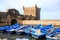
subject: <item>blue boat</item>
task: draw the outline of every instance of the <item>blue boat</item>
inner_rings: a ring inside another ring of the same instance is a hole
[[[32,27],[32,25],[27,25],[22,28],[17,30],[16,33],[18,34],[22,34],[23,31],[25,34],[29,34],[30,32],[29,31]]]
[[[50,25],[48,25],[44,27],[40,23],[39,26],[37,26],[37,28],[33,28],[31,29],[31,35],[32,35],[32,37],[34,37],[34,38],[41,38],[41,37],[44,37],[46,34],[48,34],[49,32],[52,32],[54,28],[53,25],[50,24]],[[39,27],[39,28],[38,28]]]
[[[17,23],[14,24],[9,26],[4,26],[0,27],[0,31],[6,31],[7,33],[11,33],[17,30],[18,29],[22,28],[23,25],[20,25]]]
[[[45,27],[41,28],[41,31],[47,33],[47,34],[53,31],[54,30],[54,26],[52,24],[48,24],[50,25],[44,26]]]
[[[60,28],[55,28],[53,32],[47,34],[46,36],[46,40],[60,40]]]
[[[10,28],[9,29],[8,27],[6,31],[10,33],[15,32],[19,29],[23,28],[25,26],[21,25],[20,25],[17,23],[13,25],[12,24]],[[11,29],[11,27],[12,27],[12,28]]]
[[[33,26],[32,25],[28,25],[25,31],[25,35],[31,36],[30,32],[30,28],[31,30]]]
[[[35,26],[32,29],[30,29],[30,33],[31,33],[32,37],[37,38],[40,36],[40,30],[42,28],[42,25],[41,24],[39,24]],[[38,32],[39,31],[39,32]],[[38,33],[37,32],[38,32]]]
[[[15,25],[11,25],[8,27],[6,29],[7,32],[10,33],[14,32],[17,27],[18,29],[20,25],[17,23],[13,24]]]

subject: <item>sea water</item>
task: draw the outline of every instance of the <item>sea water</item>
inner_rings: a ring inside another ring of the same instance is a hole
[[[0,40],[44,40],[42,39],[36,39],[30,36],[22,35],[13,34],[5,33],[0,33]]]

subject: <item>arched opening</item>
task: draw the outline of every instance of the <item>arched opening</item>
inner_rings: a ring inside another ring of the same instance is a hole
[[[11,21],[11,25],[15,24],[16,22],[17,24],[17,20],[15,19],[14,19]]]

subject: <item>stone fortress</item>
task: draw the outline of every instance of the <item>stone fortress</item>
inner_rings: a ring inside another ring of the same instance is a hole
[[[38,8],[36,4],[35,6],[31,7],[23,7],[24,13],[24,15],[32,16],[36,18],[38,20],[40,20],[40,12],[41,8]]]
[[[0,12],[0,26],[3,25],[8,25],[6,24],[10,25],[12,20],[14,19],[17,20],[18,23],[23,24],[32,24],[30,25],[40,24],[45,25],[52,24],[56,26],[60,26],[60,20],[40,20],[40,12],[41,8],[38,8],[36,4],[35,6],[29,7],[25,7],[23,6],[24,15],[21,15],[18,10],[14,9],[8,9],[8,11],[6,12]],[[3,24],[2,25],[2,23],[3,23]]]

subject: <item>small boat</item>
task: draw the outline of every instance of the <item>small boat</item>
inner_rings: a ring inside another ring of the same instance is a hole
[[[24,33],[25,29],[25,26],[20,27],[22,28],[17,28],[16,30],[16,34],[20,34]]]
[[[27,25],[27,27],[25,31],[25,35],[31,36],[30,32],[30,28],[31,30],[33,26],[31,25]]]
[[[38,39],[39,38],[45,37],[46,34],[48,34],[50,32],[53,31],[54,28],[53,25],[50,24],[50,25],[48,25],[44,27],[40,23],[39,26],[37,26],[37,28],[33,28],[31,29],[31,35],[32,35],[32,37],[37,38]],[[38,28],[39,27],[39,28]]]
[[[55,28],[53,32],[47,34],[46,36],[46,40],[60,40],[60,28]]]
[[[33,27],[30,25],[26,25],[28,26],[24,26],[23,28],[17,30],[16,33],[19,34],[23,34],[24,33],[25,34],[29,34],[30,33],[29,30]]]
[[[41,30],[40,30],[42,27],[42,25],[41,24],[34,26],[31,30],[30,28],[30,32],[32,36],[32,37],[37,38],[41,35],[40,32],[41,34]]]
[[[42,32],[46,32],[48,35],[49,32],[53,32],[54,28],[55,27],[51,24],[50,24],[46,26],[45,26],[42,28],[41,29]]]
[[[22,28],[23,25],[20,25],[17,23],[14,24],[9,26],[4,26],[0,27],[0,31],[6,31],[8,33],[12,33],[16,31],[18,29]]]
[[[9,33],[14,33],[17,32],[15,31],[24,27],[23,25],[19,25],[18,23],[14,23],[16,24],[12,25],[8,28],[7,29],[6,31]]]
[[[5,26],[1,26],[0,28],[0,32],[6,32],[5,29],[6,31],[6,27]]]

